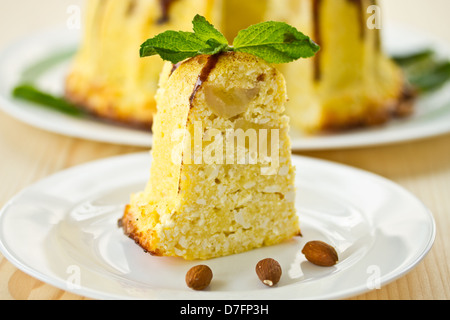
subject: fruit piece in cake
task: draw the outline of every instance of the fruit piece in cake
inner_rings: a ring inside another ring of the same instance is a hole
[[[240,47],[223,47],[221,52],[211,55],[198,55],[177,64],[167,63],[161,76],[157,99],[158,110],[153,128],[154,138],[153,157],[149,181],[144,191],[132,196],[131,202],[126,208],[122,223],[125,233],[147,251],[155,255],[181,257],[189,260],[214,258],[243,252],[265,246],[278,244],[300,234],[299,221],[295,206],[295,170],[291,162],[291,147],[289,135],[289,118],[284,114],[287,97],[285,80],[282,74],[266,61],[252,54],[236,51]],[[257,29],[258,37],[266,36],[265,27],[271,36],[279,32],[282,41],[275,44],[281,59],[288,59],[298,47],[292,49],[281,46],[286,38],[289,44],[298,45],[296,38],[305,47],[298,56],[310,54],[319,48],[305,36],[285,24],[272,23],[261,25],[243,32],[235,43],[251,44],[243,38]],[[194,45],[179,44],[169,51],[167,41],[178,37],[172,33],[166,33],[171,39],[164,39],[164,35],[146,42],[141,49],[141,53],[155,54],[157,50],[162,50],[162,55],[175,63],[179,54],[186,54]],[[200,19],[196,22],[204,24],[199,27],[194,23],[194,30],[201,32],[200,37],[209,43],[207,33],[219,42],[224,40],[206,21]],[[195,35],[182,34],[181,37],[192,39]],[[271,51],[267,59],[275,59],[276,55]],[[203,51],[201,41],[196,44]],[[221,47],[219,43],[213,42],[214,46]],[[251,35],[252,41],[260,43]]]

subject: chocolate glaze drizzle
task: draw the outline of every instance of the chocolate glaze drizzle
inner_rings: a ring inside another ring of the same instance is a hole
[[[192,93],[190,97],[190,109],[192,110],[194,106],[194,101],[197,93],[203,84],[205,82],[208,80],[209,76],[218,63],[219,58],[222,53],[218,53],[220,54],[212,55],[208,56],[208,60],[205,65],[202,69],[199,75]],[[181,174],[180,177],[178,190],[178,194],[182,193],[181,192]],[[179,63],[175,65],[174,64],[172,73],[173,72],[178,68],[181,63]],[[184,158],[184,154],[183,153],[182,158],[183,159]],[[183,164],[182,162],[181,170],[182,170]]]
[[[170,73],[169,77],[176,71],[183,62],[180,62],[176,64],[173,64],[173,66]]]
[[[313,9],[314,39],[313,39],[317,44],[322,45],[322,37],[320,23],[320,11],[322,4],[322,0],[313,0]],[[318,82],[321,78],[321,52],[319,52],[321,51],[317,52],[314,58],[314,79]]]
[[[209,76],[212,71],[216,66],[218,61],[221,54],[221,53],[218,54],[209,56],[206,64],[203,68],[198,78],[196,83],[192,94],[190,98],[190,105],[191,109],[193,108],[194,100],[196,96],[197,93],[203,84],[203,83],[207,81]]]
[[[314,38],[313,40],[320,45],[322,45],[321,14],[321,9],[323,2],[322,0],[313,0],[313,8]],[[359,25],[360,29],[360,37],[363,41],[366,35],[366,28],[364,12],[363,7],[363,0],[346,0],[348,1],[357,7]],[[314,59],[314,78],[317,82],[320,80],[322,75],[321,68],[321,52],[318,52]]]
[[[167,23],[170,19],[170,9],[172,5],[176,0],[160,0],[160,3],[162,15],[161,16],[157,22],[159,25]]]
[[[128,5],[126,13],[127,16],[131,16],[135,12],[137,5],[138,5],[137,0],[131,0]]]

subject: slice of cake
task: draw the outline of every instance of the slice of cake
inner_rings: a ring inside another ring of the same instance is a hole
[[[271,65],[253,55],[237,52],[229,52],[216,55],[200,55],[175,66],[168,62],[162,74],[157,99],[158,110],[154,125],[154,144],[150,180],[145,191],[133,196],[122,220],[124,231],[142,247],[153,255],[182,257],[189,260],[198,259],[207,259],[239,253],[264,246],[277,244],[300,234],[299,223],[295,208],[294,168],[291,163],[291,155],[288,118],[283,115],[287,98],[284,76]]]

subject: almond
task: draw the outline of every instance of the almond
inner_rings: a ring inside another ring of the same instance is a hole
[[[210,284],[212,280],[213,276],[212,270],[208,266],[204,265],[200,265],[192,268],[187,272],[185,280],[188,287],[194,290],[199,291],[206,289]]]
[[[338,255],[336,251],[333,247],[326,243],[321,241],[311,241],[306,244],[302,251],[308,261],[318,266],[329,267],[336,265],[339,260]]]
[[[276,260],[268,258],[261,261],[257,264],[256,268],[256,272],[260,280],[267,286],[272,287],[279,283],[282,275],[282,269],[280,265]]]

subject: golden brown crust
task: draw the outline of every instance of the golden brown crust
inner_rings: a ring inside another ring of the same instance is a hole
[[[393,117],[400,118],[408,117],[411,116],[414,112],[414,105],[419,94],[417,90],[410,85],[406,83],[403,87],[403,91],[402,91],[400,99],[399,99],[395,109],[393,111]]]
[[[139,232],[137,228],[134,224],[134,219],[132,214],[130,211],[131,205],[126,205],[123,218],[120,220],[119,225],[123,230],[125,235],[134,241],[138,245],[147,253],[151,254],[153,256],[163,256],[163,253],[158,250],[153,250],[149,249],[147,245],[142,241],[143,237],[142,232]]]
[[[77,92],[71,89],[69,82],[70,76],[66,82],[65,91],[65,98],[86,113],[97,120],[107,123],[145,131],[151,131],[153,119],[141,119],[137,117],[125,116],[117,112],[118,109],[116,103],[113,98],[108,99],[107,107],[103,108],[99,108],[99,106],[92,103],[88,93]],[[106,96],[105,90],[98,87],[91,86],[88,92],[94,92],[100,95]],[[148,103],[149,108],[154,108],[154,103]]]
[[[352,129],[374,127],[383,125],[396,118],[403,118],[411,116],[414,112],[414,104],[418,96],[417,92],[410,86],[405,84],[399,97],[394,101],[386,102],[383,108],[378,106],[369,109],[369,110],[362,115],[351,118],[347,117],[345,121],[341,121],[336,115],[336,117],[331,113],[327,113],[322,122],[322,132],[338,132],[347,131]]]

